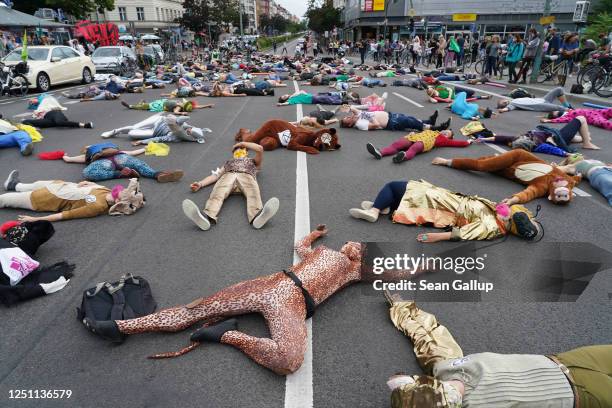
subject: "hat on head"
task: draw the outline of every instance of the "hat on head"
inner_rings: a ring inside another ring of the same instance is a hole
[[[145,205],[145,200],[140,188],[140,184],[136,178],[132,178],[126,188],[119,192],[118,197],[113,205],[109,209],[109,215],[130,215],[134,213]]]

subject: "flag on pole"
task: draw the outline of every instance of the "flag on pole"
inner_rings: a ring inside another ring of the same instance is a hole
[[[22,44],[22,48],[21,57],[22,61],[27,62],[28,57],[27,44],[27,39],[26,30],[24,30],[24,32]]]

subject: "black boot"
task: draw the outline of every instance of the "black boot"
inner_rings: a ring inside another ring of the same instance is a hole
[[[233,330],[237,330],[237,320],[232,318],[214,325],[209,326],[201,328],[195,332],[191,334],[190,340],[194,342],[215,342],[219,343],[223,334],[229,331]]]
[[[437,109],[429,118],[427,121],[427,123],[431,125],[432,127],[436,125],[437,120],[439,111]]]
[[[438,126],[433,126],[432,125],[431,130],[438,131],[447,130],[450,126],[451,122],[451,118],[449,118],[449,119]]]
[[[116,343],[121,343],[125,340],[126,336],[125,334],[121,333],[117,325],[114,320],[102,321],[98,321],[88,318],[84,318],[83,323],[87,329],[93,333],[106,340]]]

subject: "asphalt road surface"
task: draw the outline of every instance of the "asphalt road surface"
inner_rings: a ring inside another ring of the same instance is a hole
[[[184,143],[171,144],[170,156],[143,158],[157,169],[183,169],[186,175],[181,182],[161,185],[146,179],[141,181],[148,204],[134,216],[97,218],[56,223],[56,234],[36,255],[43,265],[66,259],[78,265],[73,279],[63,291],[0,311],[2,330],[0,345],[0,407],[305,407],[383,407],[389,404],[385,380],[396,372],[421,373],[408,340],[391,325],[383,296],[362,283],[345,289],[320,307],[312,320],[312,364],[292,382],[255,364],[235,348],[209,343],[181,358],[153,361],[147,355],[180,349],[187,344],[190,331],[135,335],[119,346],[110,345],[90,334],[75,317],[83,291],[100,281],[116,279],[127,271],[148,278],[160,308],[186,303],[239,281],[280,270],[292,264],[295,231],[324,222],[331,232],[321,243],[337,249],[347,240],[400,243],[420,254],[424,247],[415,243],[416,233],[430,229],[394,225],[385,218],[374,225],[350,218],[347,210],[365,199],[373,199],[380,187],[392,180],[424,179],[443,187],[500,201],[522,187],[492,175],[463,172],[429,164],[434,156],[481,156],[499,153],[487,145],[473,145],[465,149],[447,148],[421,155],[408,163],[396,165],[388,158],[377,162],[364,149],[368,141],[382,146],[398,138],[402,133],[385,131],[366,132],[340,129],[341,150],[306,157],[307,190],[304,201],[296,204],[296,168],[300,154],[282,149],[264,154],[263,170],[258,177],[264,200],[275,195],[282,204],[276,217],[261,231],[248,226],[243,198],[231,197],[224,206],[219,223],[207,232],[200,231],[181,212],[181,201],[187,197],[203,205],[211,189],[191,194],[188,183],[201,179],[230,157],[234,134],[241,127],[255,129],[269,118],[296,119],[299,106],[276,107],[276,97],[198,99],[201,103],[214,102],[216,108],[196,111],[189,123],[213,129],[204,145]],[[558,242],[597,244],[603,251],[611,251],[611,206],[584,181],[579,187],[584,193],[568,206],[560,208],[542,200],[541,219],[547,233],[540,244],[529,244],[512,237],[501,244],[482,249],[488,259],[485,277],[496,284],[494,292],[479,302],[422,302],[420,307],[435,314],[451,331],[466,354],[485,351],[504,353],[554,353],[585,345],[609,342],[612,337],[609,315],[612,284],[609,262],[596,274],[576,302],[534,302],[515,296],[537,271],[541,249]],[[35,152],[63,149],[76,155],[83,145],[100,142],[100,132],[147,118],[151,113],[125,110],[117,101],[67,104],[69,119],[94,122],[95,129],[44,129],[44,141],[36,145]],[[0,174],[3,178],[13,169],[19,169],[23,182],[44,179],[81,180],[82,165],[20,157],[17,149],[0,150]],[[387,110],[427,118],[437,107],[442,121],[450,116],[442,105],[429,105],[423,93],[413,89],[388,87],[375,92],[389,91]],[[489,127],[500,134],[515,134],[535,127],[538,113],[512,112],[486,122]],[[70,400],[9,399],[9,390],[68,389],[73,391]],[[612,162],[611,132],[592,127],[593,141],[603,149],[588,156]],[[240,329],[258,336],[268,335],[263,320],[255,315],[239,318]],[[6,117],[24,118],[26,103],[21,100],[0,101],[0,112]],[[129,94],[122,97],[130,103],[154,99],[160,92],[149,90],[144,94]],[[0,221],[13,219],[24,211],[1,210]],[[452,129],[458,130],[466,122],[454,116]],[[131,148],[126,137],[113,140],[125,149]],[[458,244],[440,243],[435,250],[450,250]],[[593,260],[574,252],[571,261]],[[498,88],[480,88],[496,94]],[[495,98],[483,104],[494,106]],[[364,96],[370,89],[358,89]],[[116,181],[102,183],[111,187]]]

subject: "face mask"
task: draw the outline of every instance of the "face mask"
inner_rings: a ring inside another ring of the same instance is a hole
[[[239,148],[234,151],[233,154],[234,159],[240,159],[244,158],[248,156],[248,154],[247,150],[243,148]]]
[[[538,230],[535,224],[531,220],[528,214],[524,212],[517,212],[512,215],[512,225],[511,229],[514,234],[524,239],[529,240],[533,240],[538,234]]]

